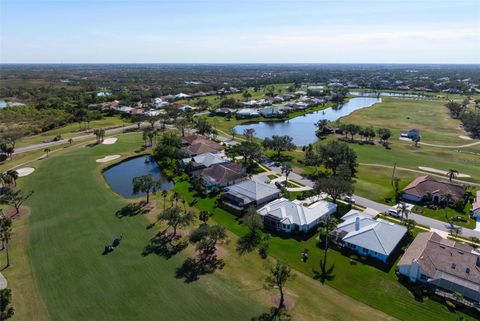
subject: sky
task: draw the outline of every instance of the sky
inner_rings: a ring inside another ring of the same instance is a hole
[[[480,0],[376,0],[372,1],[354,0],[276,0],[173,0],[53,0],[0,0],[0,63],[7,63],[463,63],[480,63]]]

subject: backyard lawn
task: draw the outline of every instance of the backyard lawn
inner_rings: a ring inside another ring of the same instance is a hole
[[[429,300],[422,303],[417,302],[406,288],[398,282],[393,268],[383,271],[368,264],[360,263],[352,264],[349,258],[334,250],[329,250],[327,262],[329,267],[333,265],[332,280],[326,282],[326,285],[334,288],[350,296],[355,299],[401,320],[456,320],[462,313],[450,313],[445,305]],[[270,248],[269,253],[274,257],[286,262],[296,269],[309,276],[314,277],[314,270],[319,270],[319,263],[323,253],[319,248],[317,239],[313,237],[306,240],[296,240],[292,238],[284,238],[276,236],[269,237]],[[237,217],[215,206],[215,199],[209,198],[195,198],[188,190],[188,182],[184,181],[176,184],[175,189],[182,195],[188,195],[187,200],[194,203],[199,210],[207,210],[213,213],[213,218],[234,233],[241,236],[247,233],[247,228],[240,223]],[[301,261],[300,254],[305,249],[309,249],[309,260],[305,263]]]

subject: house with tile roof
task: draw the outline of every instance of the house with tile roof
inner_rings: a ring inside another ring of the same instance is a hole
[[[397,265],[399,273],[407,277],[413,282],[423,283],[434,289],[439,289],[443,291],[461,294],[463,297],[480,304],[480,255],[470,245],[452,240],[442,238],[439,234],[432,232],[426,232],[424,233],[419,233],[404,254]]]
[[[331,214],[335,213],[337,209],[337,205],[333,203],[325,201],[319,201],[309,205],[305,205],[299,200],[290,201],[285,198],[280,198],[267,204],[258,210],[258,212],[263,218],[265,227],[288,233],[297,232],[301,232],[306,233],[328,218]]]
[[[182,148],[182,152],[189,156],[194,156],[206,153],[217,153],[223,149],[221,145],[203,136],[197,135],[191,135],[182,138],[182,142],[184,146]]]
[[[202,169],[194,171],[190,174],[194,177],[203,179],[203,183],[207,190],[210,190],[215,187],[220,188],[232,185],[245,180],[247,176],[246,172],[246,168],[240,164],[236,163],[226,163],[222,164],[215,164],[207,168]]]
[[[257,207],[265,204],[280,197],[280,190],[274,186],[253,180],[246,180],[228,187],[227,188],[220,198],[223,204],[228,208],[239,213],[247,209],[248,207],[253,206]]]
[[[386,263],[390,256],[402,241],[407,232],[407,228],[403,226],[380,219],[375,220],[372,216],[353,210],[352,210],[342,217],[343,220],[332,233],[332,237],[334,241],[342,246],[358,253],[359,255],[372,257]]]
[[[195,170],[205,168],[207,168],[216,164],[221,164],[231,162],[225,155],[218,153],[213,153],[209,152],[186,158],[180,160],[180,164],[183,168],[189,164]]]
[[[448,182],[439,181],[428,175],[420,176],[416,178],[408,185],[403,190],[402,198],[407,201],[416,203],[420,203],[424,201],[431,201],[435,203],[440,202],[443,196],[449,194],[451,195],[453,200],[459,199],[463,197],[465,193],[465,187],[460,185],[455,184]]]

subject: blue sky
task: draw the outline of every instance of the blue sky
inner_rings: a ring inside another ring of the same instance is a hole
[[[480,63],[480,1],[454,0],[407,0],[399,1],[387,0],[365,1],[342,0],[330,1],[300,1],[182,0],[171,1],[155,0],[146,1],[122,0],[60,0],[54,1],[0,0],[0,62],[5,63],[150,63],[197,62],[214,63],[256,62],[341,63]]]

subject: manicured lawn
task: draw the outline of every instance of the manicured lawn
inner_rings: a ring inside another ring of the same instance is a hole
[[[144,257],[140,254],[156,231],[146,229],[147,221],[139,216],[118,219],[114,213],[126,204],[125,200],[110,191],[100,174],[100,168],[94,159],[107,155],[127,151],[141,144],[140,135],[123,136],[115,145],[104,145],[63,153],[43,162],[35,173],[21,180],[20,184],[28,190],[32,189],[36,192],[28,202],[32,209],[28,222],[29,229],[27,251],[33,270],[33,275],[46,308],[52,320],[207,320],[217,319],[228,320],[244,320],[262,311],[261,306],[230,285],[227,279],[216,275],[207,276],[189,285],[174,276],[176,268],[181,265],[186,255],[181,254],[167,260],[154,255]],[[118,249],[106,256],[101,255],[104,246],[120,233],[124,233],[124,239]],[[14,291],[20,280],[12,278],[11,285]],[[27,305],[17,309],[28,309]]]
[[[72,123],[60,128],[55,129],[36,135],[25,137],[16,143],[18,147],[32,145],[41,143],[45,141],[50,141],[58,135],[61,135],[63,139],[86,134],[97,128],[107,128],[111,127],[120,126],[124,124],[128,125],[130,123],[126,120],[122,120],[119,116],[112,116],[108,117],[104,117],[103,119],[90,122],[89,126],[89,130],[85,131],[84,130],[80,131],[79,123]],[[86,124],[82,124],[82,128],[84,128]]]
[[[328,259],[328,265],[334,265],[334,279],[325,283],[359,301],[385,312],[390,315],[402,320],[456,320],[462,313],[450,313],[445,306],[436,302],[429,300],[423,303],[417,302],[406,288],[398,282],[393,268],[387,271],[383,271],[370,265],[361,263],[351,264],[349,258],[334,250],[329,250]],[[296,269],[312,277],[314,276],[313,270],[319,270],[319,263],[323,253],[318,247],[318,243],[315,237],[304,240],[296,240],[292,238],[283,238],[273,236],[269,238],[270,248],[269,253],[276,258],[286,262]],[[215,199],[209,198],[204,199],[196,198],[188,191],[188,182],[184,181],[176,185],[175,189],[182,195],[186,195],[189,202],[195,201],[194,206],[202,210],[207,210],[213,213],[213,218],[234,233],[240,236],[247,233],[247,228],[239,223],[238,218],[222,209],[215,207]],[[305,249],[309,249],[309,260],[304,264],[300,259],[300,253]]]
[[[467,204],[467,205],[462,213],[460,213],[455,210],[451,208],[441,209],[432,209],[427,207],[421,206],[416,206],[413,208],[413,212],[419,214],[439,220],[444,222],[448,222],[455,216],[459,216],[467,220],[467,222],[457,221],[452,221],[454,225],[459,225],[471,229],[475,229],[476,223],[475,219],[471,219],[469,214],[471,208],[471,204]]]
[[[354,123],[360,125],[371,125],[375,127],[386,127],[393,130],[392,140],[397,139],[400,132],[414,128],[420,130],[423,142],[451,145],[464,144],[469,142],[458,137],[460,135],[466,135],[463,131],[459,129],[460,121],[450,117],[448,110],[445,106],[446,101],[417,100],[407,99],[399,99],[382,97],[383,103],[374,105],[371,108],[359,110],[346,117],[341,120],[346,123]]]

